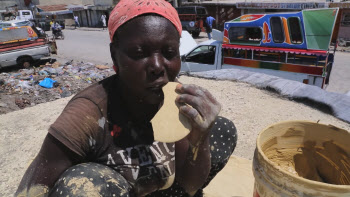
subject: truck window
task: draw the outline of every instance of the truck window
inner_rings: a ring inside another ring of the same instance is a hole
[[[206,15],[207,14],[205,9],[203,8],[197,8],[197,14],[200,15]]]
[[[15,26],[26,26],[30,25],[30,22],[28,21],[25,21],[21,22],[15,23]]]
[[[186,62],[192,62],[206,64],[212,64],[212,66],[215,62],[215,55],[216,47],[211,45],[206,45],[204,46],[200,46],[192,51],[192,52],[188,54],[186,58]]]
[[[195,7],[182,7],[180,8],[176,8],[176,9],[179,15],[180,14],[196,14],[195,11]]]
[[[303,41],[301,29],[300,22],[298,17],[291,17],[289,18],[288,19],[288,23],[290,32],[291,42],[294,44],[301,44]]]
[[[262,32],[261,28],[257,27],[231,27],[229,30],[229,35],[230,43],[235,44],[233,43],[242,44],[259,44],[262,39]]]
[[[283,43],[285,39],[284,37],[284,33],[282,23],[282,21],[280,17],[271,17],[270,21],[272,34],[273,39],[275,43]]]

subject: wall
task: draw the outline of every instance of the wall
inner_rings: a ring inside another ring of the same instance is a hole
[[[241,9],[237,9],[235,5],[233,4],[228,4],[212,2],[212,3],[209,1],[205,3],[189,3],[184,5],[184,4],[181,6],[202,6],[206,8],[208,12],[208,14],[216,19],[214,23],[213,28],[218,30],[223,31],[224,27],[224,23],[240,16],[241,16]]]
[[[39,0],[39,5],[52,5],[65,4],[67,5],[72,4],[83,5],[82,1],[84,0]]]
[[[346,40],[350,40],[350,20],[349,22],[350,9],[343,9],[342,17],[341,22],[342,20],[339,31],[338,38],[345,38]],[[345,22],[345,16],[347,16],[347,20]]]
[[[12,0],[4,1],[0,0],[0,10],[5,10],[6,8],[7,7],[12,6],[16,4],[17,4],[15,0],[10,1]]]
[[[224,28],[224,23],[240,16],[242,14],[241,13],[240,9],[237,9],[234,5],[230,5],[218,4],[220,5],[212,4],[204,4],[200,5],[207,8],[208,14],[216,19],[214,26],[214,28],[220,30],[221,32]]]
[[[113,5],[113,0],[94,0],[94,5]]]
[[[17,5],[18,9],[27,9],[27,7],[25,5],[23,0],[0,0],[0,10],[5,10],[6,8],[7,7]]]

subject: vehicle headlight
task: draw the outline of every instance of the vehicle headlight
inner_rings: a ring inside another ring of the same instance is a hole
[[[190,27],[194,27],[195,26],[195,22],[193,21],[192,20],[189,24]]]

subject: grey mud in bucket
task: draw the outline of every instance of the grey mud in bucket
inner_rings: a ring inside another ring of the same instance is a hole
[[[298,196],[307,197],[311,196],[324,197],[350,197],[350,135],[348,131],[333,126],[303,121],[288,121],[275,124],[265,129],[258,135],[257,144],[253,161],[253,172],[255,179],[254,192],[253,197],[281,197]]]

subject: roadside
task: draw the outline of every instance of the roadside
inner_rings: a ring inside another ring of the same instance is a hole
[[[28,69],[7,69],[7,72],[0,72],[0,114],[3,114],[39,104],[71,96],[84,89],[93,83],[94,83],[114,74],[113,70],[110,66],[70,60],[62,63],[59,61],[52,63],[48,62]]]
[[[211,91],[211,92],[223,106],[220,115],[233,121],[238,131],[238,142],[234,155],[248,159],[252,159],[255,147],[255,141],[258,133],[268,126],[281,121],[294,120],[307,120],[324,124],[330,124],[350,131],[350,125],[330,115],[300,103],[295,102],[281,97],[277,94],[272,92],[260,89],[246,83],[218,80],[212,80],[181,76],[179,80],[184,83],[199,85]],[[71,97],[68,97],[50,102],[44,103],[31,107],[5,114],[0,115],[0,158],[0,196],[11,196],[17,187],[21,178],[30,162],[35,157],[39,150],[48,128],[57,118]]]
[[[95,27],[79,27],[75,28],[75,26],[65,26],[65,30],[75,30],[86,31],[108,31],[107,27],[106,29],[105,27],[104,30],[102,29],[104,28],[99,27],[93,28]]]

